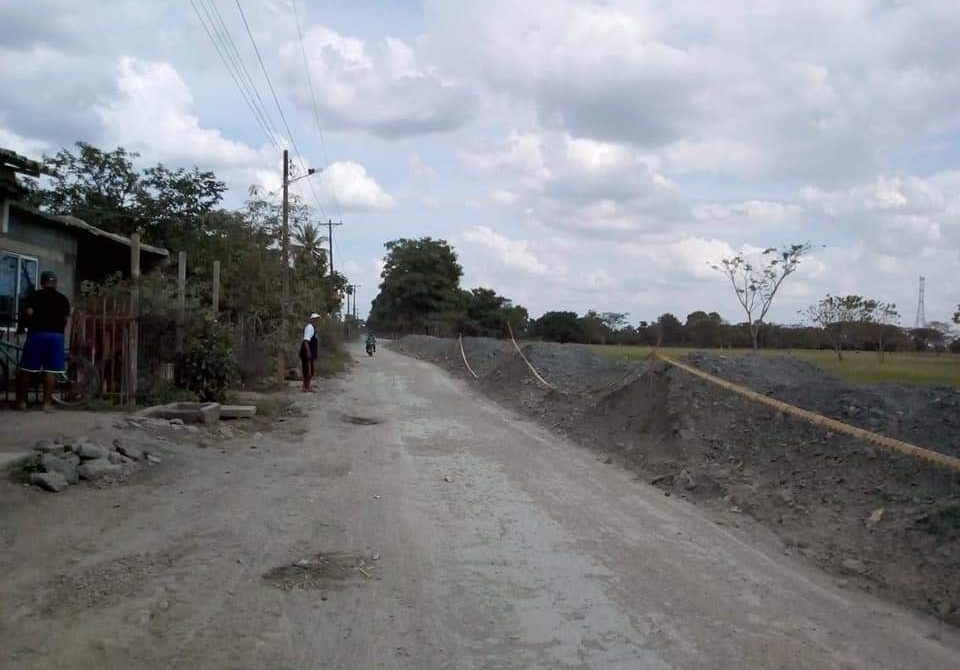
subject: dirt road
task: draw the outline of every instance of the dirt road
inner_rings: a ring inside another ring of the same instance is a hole
[[[73,488],[59,495],[42,494],[5,482],[0,487],[0,667],[5,669],[222,668],[238,669],[493,668],[515,669],[848,668],[939,670],[958,666],[960,638],[954,630],[856,592],[785,554],[776,540],[734,516],[717,518],[634,479],[628,472],[499,408],[429,364],[383,351],[305,402],[309,416],[254,441],[248,437],[221,448],[182,447],[137,481],[117,488]]]

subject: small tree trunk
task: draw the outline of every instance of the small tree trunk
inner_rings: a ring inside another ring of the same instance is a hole
[[[753,352],[757,354],[759,347],[758,341],[759,333],[759,323],[755,323],[751,322],[750,325],[750,329],[752,340],[752,344]]]

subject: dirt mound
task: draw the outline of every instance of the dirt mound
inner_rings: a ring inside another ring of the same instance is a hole
[[[960,475],[827,431],[748,400],[660,362],[613,364],[583,346],[526,344],[524,354],[558,390],[544,388],[504,341],[465,339],[465,348],[485,393],[608,456],[614,455],[650,483],[716,511],[735,525],[746,514],[781,537],[785,552],[800,554],[841,579],[960,625],[960,583],[954,579],[960,567]],[[845,383],[796,358],[696,354],[688,360],[704,370],[757,391],[840,420],[954,455],[960,454],[960,392],[931,386],[863,385]],[[456,341],[405,337],[397,348],[436,363],[457,374],[466,375]]]

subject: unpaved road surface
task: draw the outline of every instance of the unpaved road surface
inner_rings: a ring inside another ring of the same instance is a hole
[[[382,351],[304,402],[310,414],[258,439],[237,439],[223,449],[186,447],[126,487],[78,487],[52,496],[3,482],[0,491],[0,669],[222,668],[243,669],[661,669],[862,668],[936,670],[958,667],[960,636],[951,628],[858,592],[784,554],[776,540],[747,523],[716,517],[634,479],[628,472],[503,410],[432,365]]]

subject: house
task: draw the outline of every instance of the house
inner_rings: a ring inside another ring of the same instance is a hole
[[[14,177],[18,173],[38,178],[42,171],[41,164],[0,147],[0,328],[9,328],[16,325],[20,302],[35,287],[42,272],[52,269],[59,277],[58,288],[74,302],[78,297],[81,281],[102,279],[118,272],[129,277],[132,243],[129,238],[104,231],[74,217],[46,214],[17,201],[23,194]],[[142,269],[145,273],[164,263],[169,255],[165,249],[140,244],[140,261]]]

